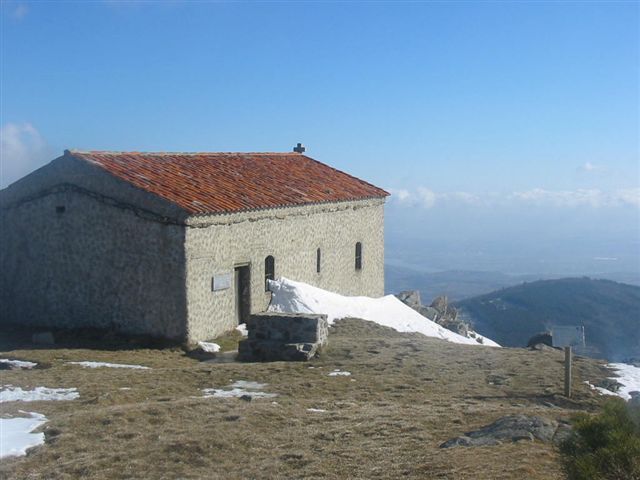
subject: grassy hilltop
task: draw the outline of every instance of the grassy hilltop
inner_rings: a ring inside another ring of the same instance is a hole
[[[562,478],[558,454],[553,445],[527,441],[485,447],[440,449],[440,443],[510,414],[534,414],[564,420],[577,411],[593,411],[602,400],[583,381],[596,383],[610,373],[595,360],[576,358],[575,397],[569,400],[562,397],[562,353],[554,351],[534,351],[457,345],[416,334],[404,334],[360,320],[343,320],[331,329],[329,347],[321,358],[308,363],[209,363],[192,360],[176,348],[146,349],[129,344],[105,346],[73,344],[37,349],[5,341],[0,356],[40,362],[45,368],[2,372],[3,383],[24,387],[77,387],[81,398],[66,402],[0,403],[0,415],[5,416],[24,410],[47,414],[46,443],[25,457],[5,459],[0,464],[1,479],[45,478],[49,479],[202,478],[222,479],[339,478],[545,479]],[[264,391],[277,394],[275,398],[254,398],[251,402],[235,398],[202,398],[202,388],[224,388],[237,379],[265,383]],[[86,369],[66,362],[87,360],[147,365],[152,370]],[[350,376],[328,376],[335,369],[351,372]]]

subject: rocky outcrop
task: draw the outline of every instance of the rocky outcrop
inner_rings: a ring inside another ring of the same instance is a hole
[[[552,333],[547,331],[541,332],[534,335],[528,340],[527,344],[527,348],[531,348],[540,349],[535,346],[542,345],[546,345],[550,347],[554,346],[553,345],[552,338]]]
[[[410,307],[416,310],[422,307],[420,292],[416,290],[412,290],[410,291],[403,291],[396,295],[397,298]]]
[[[602,388],[614,393],[617,393],[623,385],[617,381],[613,378],[605,378],[596,383],[596,387]]]
[[[512,415],[503,417],[491,424],[475,431],[468,432],[461,436],[449,440],[440,445],[440,448],[448,448],[460,446],[466,447],[496,445],[507,442],[530,441],[539,440],[546,443],[561,443],[570,433],[570,425],[540,416]]]
[[[436,297],[430,305],[426,306],[422,304],[419,291],[403,291],[396,295],[398,299],[427,318],[448,329],[463,336],[471,338],[476,338],[475,332],[472,332],[470,325],[461,319],[458,315],[458,311],[454,306],[450,305],[446,296],[442,296]]]
[[[434,299],[430,307],[436,311],[438,315],[436,322],[442,326],[463,336],[469,336],[470,325],[458,318],[458,312],[456,308],[449,304],[446,296],[439,296]]]
[[[252,315],[247,323],[248,338],[239,343],[239,359],[245,361],[306,361],[319,354],[321,350],[328,342],[328,324],[326,315],[313,314],[265,312]]]

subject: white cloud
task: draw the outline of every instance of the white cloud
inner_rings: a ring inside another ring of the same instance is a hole
[[[619,203],[627,205],[634,206],[640,208],[640,188],[636,188],[634,189],[620,189],[615,192],[615,198]]]
[[[35,127],[29,123],[7,123],[0,128],[0,189],[4,187],[41,166],[51,159],[51,150],[44,139]]]
[[[636,189],[623,189],[607,192],[597,189],[585,189],[571,190],[551,191],[538,188],[520,192],[513,192],[509,198],[529,204],[544,206],[569,207],[589,206],[594,208],[626,206],[633,206],[640,207],[640,188]]]
[[[577,169],[579,173],[588,174],[596,174],[607,173],[607,168],[601,165],[595,164],[589,161],[587,161]]]
[[[391,194],[393,199],[396,200],[401,203],[408,203],[411,199],[411,195],[409,191],[405,189],[388,189],[388,190]]]
[[[583,205],[589,205],[595,207],[601,206],[603,201],[602,191],[595,189],[562,190],[556,191],[552,191],[539,188],[529,190],[513,192],[508,198],[512,200],[519,201],[527,204],[545,206],[573,207]]]
[[[445,193],[439,195],[441,198],[471,205],[479,204],[486,203],[480,196],[468,192],[460,191],[455,191],[453,192]]]
[[[399,204],[404,206],[417,207],[428,209],[433,207],[435,205],[438,195],[430,189],[423,187],[419,187],[414,193],[406,189],[398,189],[390,188],[386,189],[391,193],[391,202]]]
[[[433,208],[436,204],[447,204],[460,203],[470,205],[483,203],[484,201],[480,196],[467,192],[462,191],[444,192],[436,192],[426,187],[418,187],[414,192],[404,189],[388,189],[392,195],[392,201],[402,205],[429,209]]]
[[[417,195],[420,204],[423,208],[428,209],[432,208],[435,204],[437,200],[437,194],[431,190],[427,188],[423,187],[419,187],[417,191]]]
[[[448,206],[453,206],[457,205],[494,207],[499,206],[535,206],[559,208],[575,208],[579,207],[602,208],[629,206],[640,208],[640,188],[620,189],[607,192],[597,189],[555,190],[549,190],[538,188],[501,194],[494,192],[479,194],[461,191],[443,192],[436,192],[425,187],[419,187],[413,192],[406,189],[399,189],[393,190],[392,200],[404,206],[416,207],[430,209],[437,205]]]

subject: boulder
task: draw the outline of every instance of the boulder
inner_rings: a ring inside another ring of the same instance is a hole
[[[615,393],[619,391],[619,389],[624,386],[613,378],[606,378],[604,379],[599,381],[596,385],[598,387],[603,388],[607,390]]]
[[[553,347],[552,336],[551,332],[546,332],[541,332],[536,334],[529,339],[527,343],[527,348],[532,348],[537,345],[541,344]]]
[[[416,290],[410,290],[408,291],[403,291],[395,295],[398,299],[410,307],[416,310],[422,306],[420,292]]]
[[[420,314],[433,321],[437,321],[440,316],[439,312],[434,308],[429,306],[422,306],[416,310],[420,313]]]
[[[187,353],[188,356],[202,361],[207,360],[215,359],[218,355],[220,351],[220,347],[217,343],[199,341],[195,348],[189,350]]]
[[[509,415],[501,418],[489,425],[475,431],[468,432],[461,436],[449,440],[440,445],[440,448],[448,448],[460,446],[478,446],[495,445],[507,442],[530,441],[539,440],[546,443],[562,441],[568,435],[570,427],[566,424],[562,424],[554,420],[538,416],[516,415]]]
[[[438,319],[437,323],[446,328],[465,337],[469,337],[470,328],[468,324],[462,321],[457,318],[457,311],[454,310],[455,314],[452,316],[446,315]]]
[[[539,343],[528,347],[532,350],[541,351],[553,351],[557,350],[555,348],[543,343]]]
[[[437,296],[432,302],[430,306],[431,307],[438,311],[441,315],[446,315],[449,307],[448,302],[448,298],[445,296]]]
[[[440,296],[435,298],[430,306],[426,306],[421,303],[420,294],[418,290],[400,292],[396,297],[408,306],[415,310],[423,316],[449,330],[466,337],[472,338],[471,333],[472,331],[470,325],[458,317],[458,312],[456,308],[449,305],[447,296]]]

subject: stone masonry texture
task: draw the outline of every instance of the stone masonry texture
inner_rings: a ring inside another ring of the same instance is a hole
[[[251,274],[251,314],[267,310],[271,294],[265,291],[265,258],[270,255],[275,258],[275,278],[282,276],[346,295],[358,295],[378,297],[384,294],[384,242],[383,237],[384,199],[367,200],[275,209],[208,217],[191,217],[190,222],[212,222],[208,227],[186,229],[186,247],[187,307],[190,340],[214,337],[237,326],[234,288],[212,292],[211,277],[217,274],[232,274],[235,265],[249,265]],[[361,270],[355,270],[355,246],[358,241],[363,245],[363,264]],[[321,270],[316,273],[317,248],[321,248]]]
[[[246,264],[250,269],[251,314],[266,311],[271,295],[265,291],[265,258],[270,255],[275,258],[275,278],[283,276],[347,295],[381,296],[384,292],[383,249],[384,198],[380,198],[212,215],[189,215],[169,202],[137,188],[93,166],[71,158],[60,157],[0,192],[0,322],[34,326],[70,328],[85,327],[111,328],[127,333],[144,334],[192,342],[211,339],[237,326],[234,283],[222,290],[212,291],[213,276],[225,275],[233,277],[234,267]],[[355,270],[355,242],[362,242],[363,261],[362,270]],[[317,248],[321,250],[321,272],[316,271]]]
[[[129,206],[134,204],[155,211],[170,213],[171,206],[158,204],[129,190],[128,185],[78,164],[63,160],[64,165],[52,164],[2,191],[0,216],[0,318],[2,322],[33,326],[71,328],[85,327],[110,328],[127,333],[182,339],[186,336],[186,299],[184,285],[184,227],[168,224],[138,216]],[[101,198],[98,194],[118,199],[119,205]]]
[[[328,335],[328,324],[326,315],[318,314],[297,314],[273,312],[266,312],[252,315],[247,326],[249,340],[269,340],[278,341],[284,343],[318,343],[323,346],[327,343]]]
[[[239,343],[239,359],[247,361],[305,361],[313,358],[328,341],[328,324],[326,315],[318,314],[294,314],[286,313],[267,312],[252,315],[247,323],[248,338]]]

